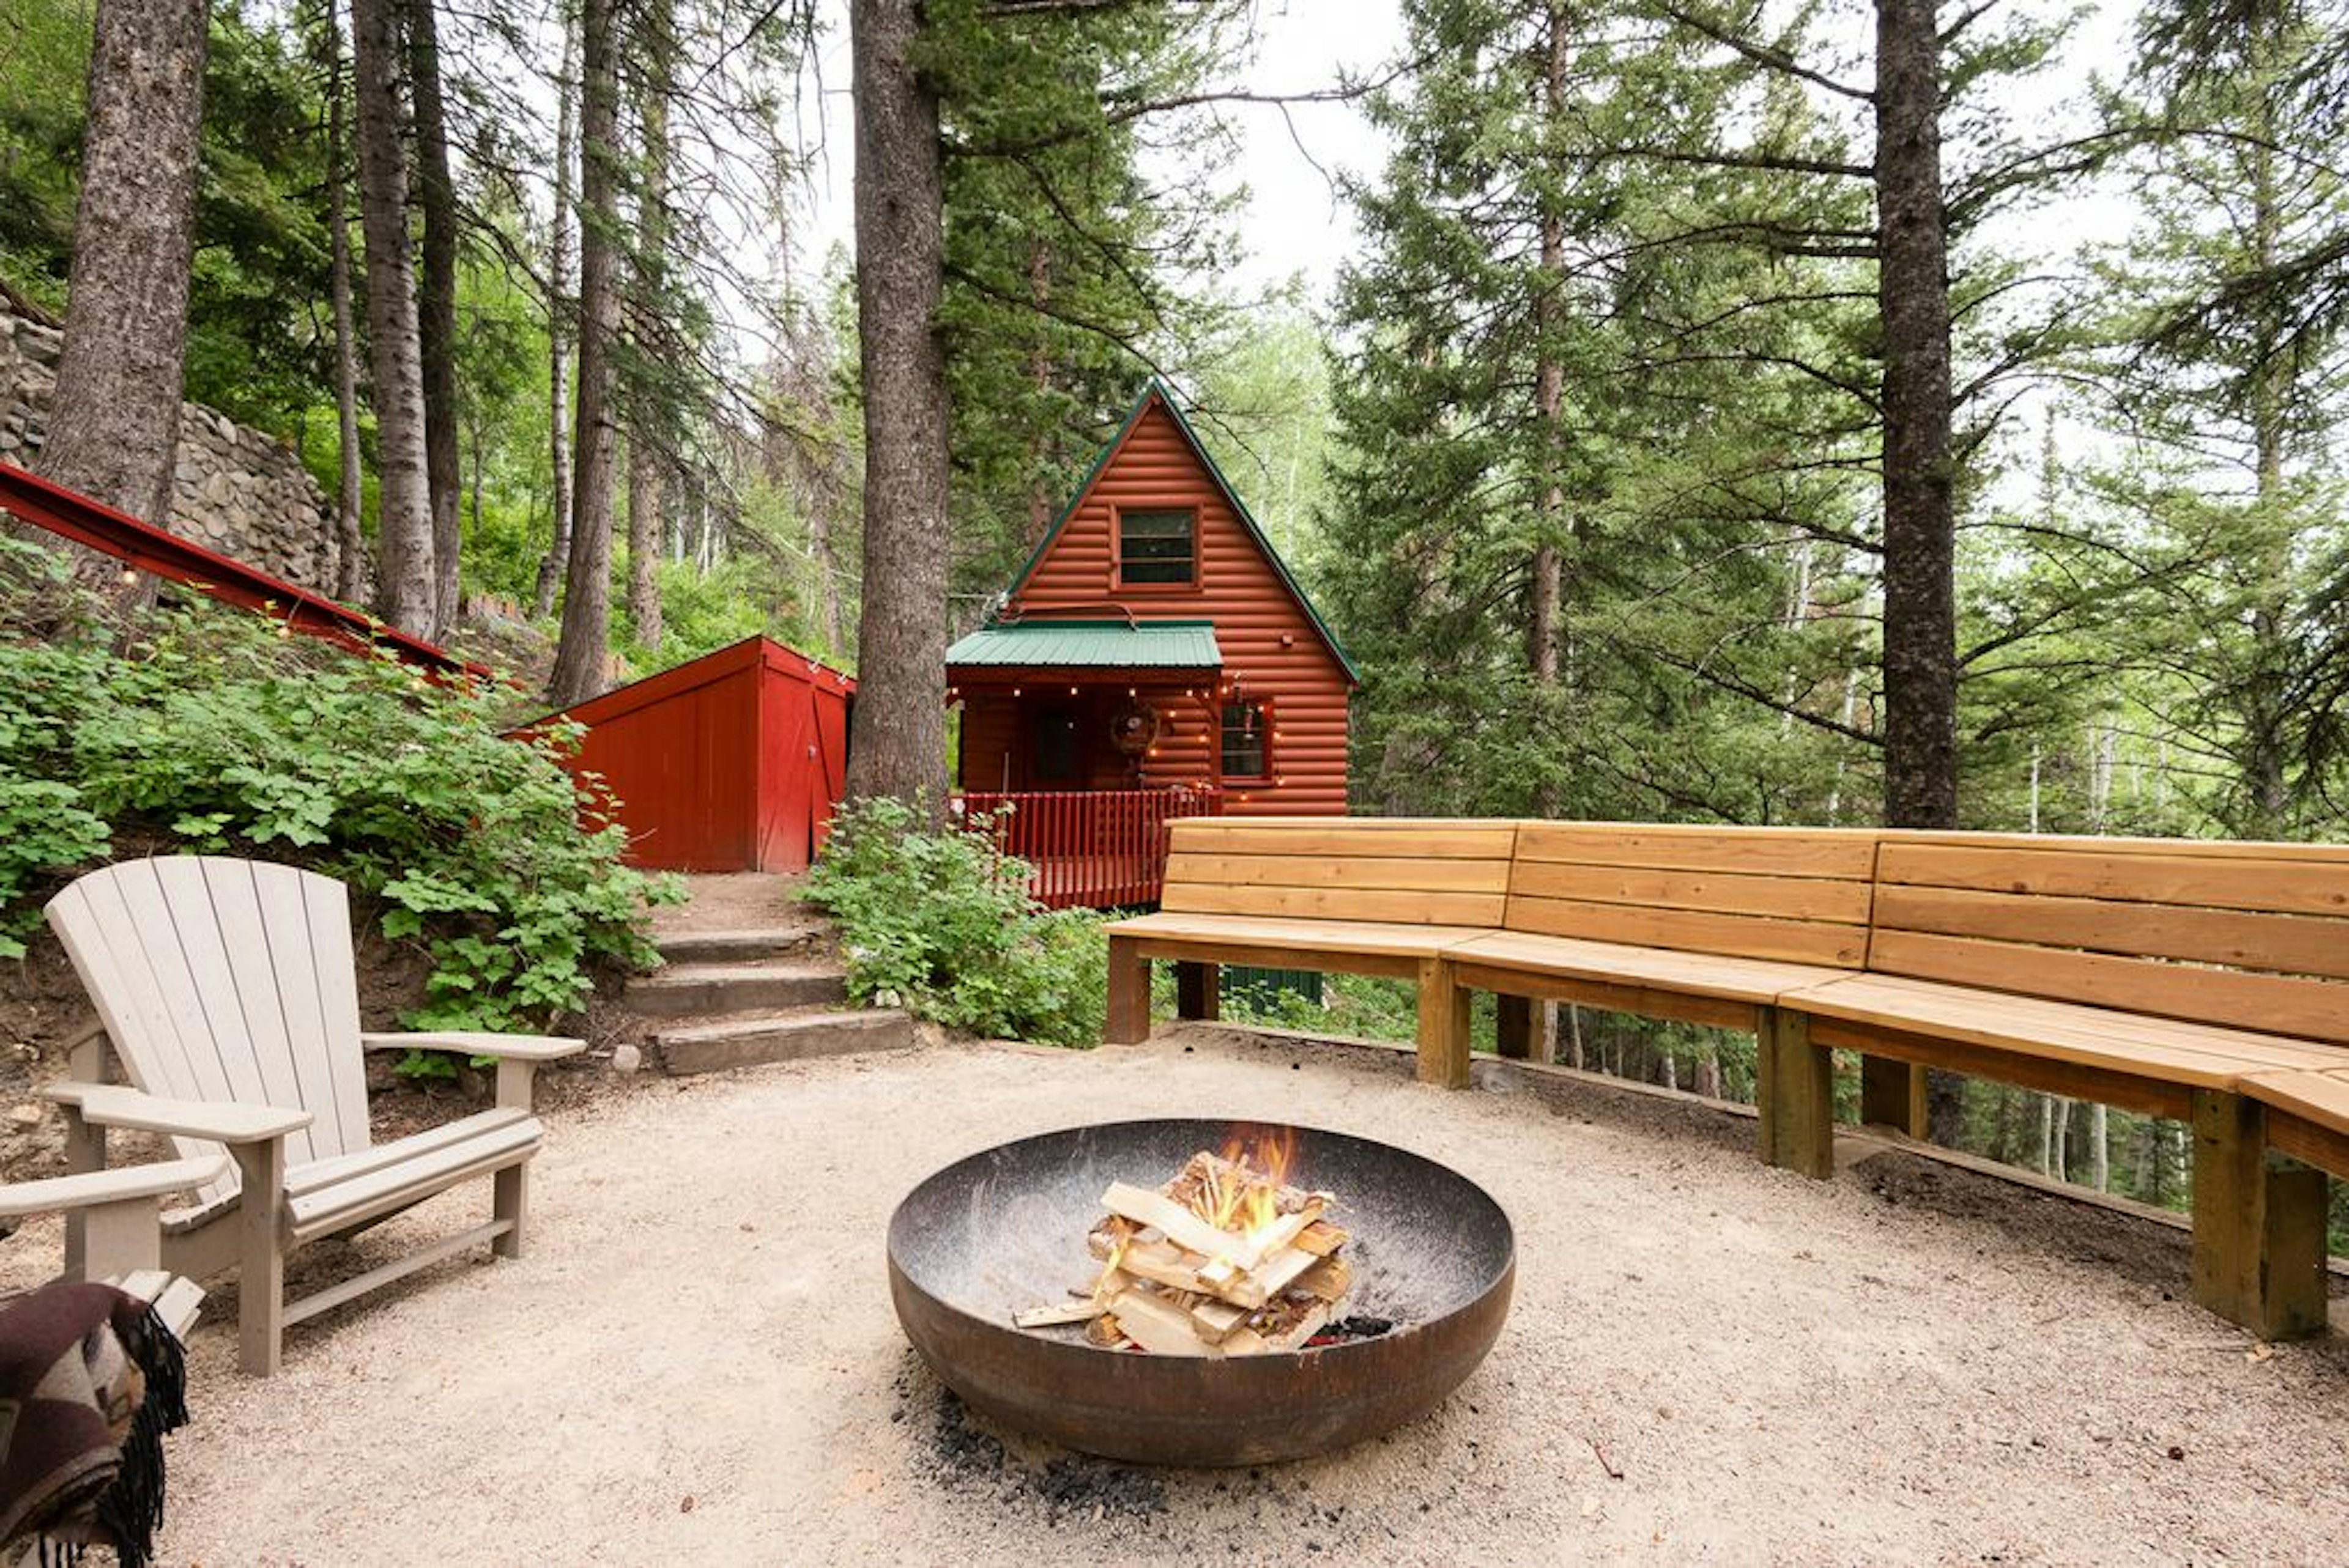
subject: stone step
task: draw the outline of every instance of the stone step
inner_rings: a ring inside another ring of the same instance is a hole
[[[820,940],[823,927],[811,923],[785,925],[761,929],[656,936],[656,944],[665,960],[671,965],[708,963],[748,962],[801,952]]]
[[[628,981],[624,1000],[630,1011],[647,1017],[679,1018],[763,1009],[837,1005],[845,999],[844,977],[838,965],[814,963],[781,963],[768,965],[681,965]]]
[[[872,1009],[786,1014],[662,1030],[656,1037],[662,1066],[672,1076],[873,1051],[909,1048],[915,1041],[911,1018],[899,1009]]]

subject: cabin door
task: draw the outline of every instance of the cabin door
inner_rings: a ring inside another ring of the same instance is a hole
[[[1078,709],[1074,706],[1056,705],[1031,709],[1029,756],[1029,785],[1037,790],[1081,789],[1086,782]]]

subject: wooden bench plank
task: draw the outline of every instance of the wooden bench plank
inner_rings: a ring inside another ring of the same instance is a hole
[[[1669,988],[1697,995],[1752,1004],[1769,1004],[1784,995],[1839,978],[1850,972],[1829,966],[1796,964],[1514,931],[1471,937],[1450,949],[1453,957],[1495,968]]]
[[[1877,835],[1873,830],[1725,828],[1640,824],[1526,823],[1519,828],[1516,855],[1520,861],[1559,861],[1572,864],[1631,866],[1662,870],[1713,871],[1867,882],[1872,875]]]
[[[1539,934],[1619,942],[1637,945],[1857,970],[1867,955],[1868,934],[1865,927],[1774,920],[1751,916],[1513,896],[1506,914],[1508,930]]]
[[[1264,820],[1195,818],[1171,823],[1170,850],[1181,852],[1337,856],[1369,855],[1394,858],[1438,858],[1505,861],[1510,858],[1516,830],[1514,824],[1435,823],[1338,819]]]
[[[1921,1037],[1935,1037],[2121,1071],[2190,1087],[2231,1088],[2249,1073],[2337,1064],[2338,1049],[2291,1037],[2167,1021],[2152,1029],[2125,1012],[2032,997],[1991,995],[1972,988],[1872,975],[1842,978],[1785,995],[1781,1002],[1815,1016]]]
[[[1865,926],[1869,921],[1872,891],[1868,882],[1747,874],[1729,871],[1692,872],[1631,867],[1588,866],[1551,861],[1521,864],[1509,888],[1516,895],[1760,916]]]
[[[2349,1015],[2339,986],[2323,982],[1878,928],[1869,941],[1870,971],[2022,995],[2064,997],[2122,1010],[2214,1024],[2255,1018],[2266,1032],[2349,1043]]]
[[[2242,1091],[2256,1100],[2344,1135],[2349,1135],[2349,1062],[2334,1068],[2264,1072],[2248,1076],[2242,1085]]]
[[[1164,881],[1166,885],[1273,886],[1452,892],[1503,895],[1508,891],[1511,861],[1505,856],[1497,859],[1368,856],[1338,857],[1274,853],[1198,852],[1183,851],[1170,853]]]
[[[1164,913],[1237,914],[1396,923],[1495,927],[1502,924],[1506,901],[1504,894],[1378,891],[1344,888],[1253,887],[1169,884],[1164,891],[1160,905]]]
[[[1910,884],[2277,913],[2349,916],[2349,853],[2337,846],[2266,846],[2181,841],[1933,837],[1919,840],[1888,835],[1881,849],[1877,880],[1883,884]]]
[[[1348,954],[1381,954],[1413,959],[1433,955],[1470,939],[1500,934],[1495,926],[1457,927],[1399,923],[1206,914],[1164,912],[1113,923],[1105,928],[1111,935],[1166,944],[1200,943],[1239,948],[1262,947]]]
[[[2079,897],[1891,884],[1879,889],[1876,901],[1876,923],[1882,929],[1988,939],[2295,975],[2349,978],[2349,920]]]

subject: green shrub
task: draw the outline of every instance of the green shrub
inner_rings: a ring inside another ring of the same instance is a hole
[[[877,798],[845,807],[834,820],[825,849],[802,886],[802,897],[839,923],[852,995],[882,1006],[901,1005],[917,1016],[978,1034],[1075,1047],[1098,1041],[1103,1017],[1107,948],[1098,916],[1087,911],[1046,912],[1027,894],[1029,866],[1002,853],[984,830],[929,830],[921,813],[899,801]]]
[[[518,743],[499,737],[499,708],[512,694],[455,683],[435,684],[391,659],[353,655],[313,640],[292,638],[262,615],[202,603],[157,612],[127,652],[88,634],[53,635],[38,643],[0,643],[0,955],[18,955],[56,880],[109,859],[119,832],[192,851],[254,855],[311,866],[383,901],[385,935],[421,943],[433,959],[427,1003],[401,1018],[412,1028],[508,1030],[532,1027],[585,1006],[598,959],[641,966],[653,961],[643,906],[683,896],[676,878],[648,878],[620,864],[622,830],[582,828],[575,789],[558,759],[575,729]],[[24,626],[21,596],[28,586],[63,591],[53,573],[17,556],[0,589],[0,625]]]

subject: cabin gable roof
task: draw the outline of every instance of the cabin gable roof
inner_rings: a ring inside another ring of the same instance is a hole
[[[1006,600],[1015,600],[1027,589],[1105,474],[1112,469],[1136,428],[1154,403],[1164,409],[1193,458],[1351,686],[1361,684],[1359,671],[1254,517],[1193,429],[1168,387],[1154,376],[1128,411],[1112,438],[1105,445],[1006,592]]]

